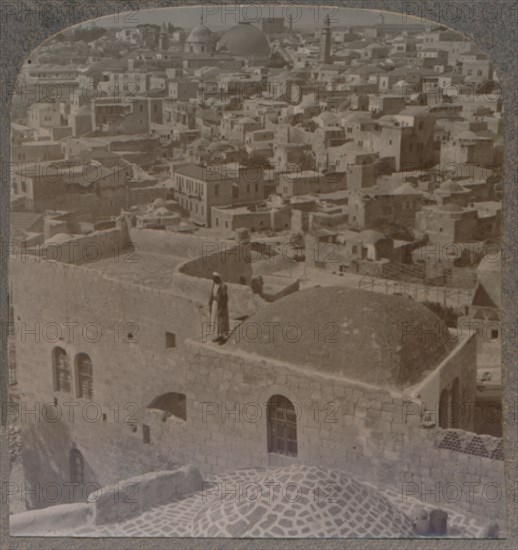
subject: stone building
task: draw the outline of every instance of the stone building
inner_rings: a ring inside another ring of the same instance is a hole
[[[278,207],[265,203],[256,205],[242,206],[213,207],[211,219],[213,228],[233,230],[240,228],[248,228],[251,232],[271,230],[276,231],[289,229],[291,225],[291,209],[289,205]]]
[[[35,130],[48,129],[61,126],[63,125],[63,119],[59,104],[53,103],[35,103],[29,107],[28,114],[28,125]]]
[[[416,214],[415,224],[416,230],[426,234],[432,243],[441,243],[445,244],[452,243],[473,241],[477,234],[477,210],[474,208],[464,208],[453,203],[443,205],[431,205],[425,206]]]
[[[212,207],[238,205],[242,206],[264,200],[264,182],[262,169],[256,166],[244,167],[235,162],[230,164],[201,166],[192,164],[179,165],[174,168],[172,186],[177,201],[187,211],[193,220],[208,227],[212,227]]]
[[[349,200],[349,222],[353,228],[363,229],[380,227],[383,223],[393,223],[410,227],[414,225],[416,217],[424,204],[424,197],[418,189],[408,182],[405,182],[392,191],[383,191],[377,187],[352,190]]]
[[[205,474],[236,468],[303,463],[343,469],[379,484],[399,485],[407,478],[434,484],[444,479],[444,468],[453,468],[462,481],[466,470],[457,465],[468,459],[454,449],[442,447],[432,425],[469,430],[472,422],[468,413],[453,422],[440,411],[474,399],[476,375],[475,337],[451,334],[430,310],[409,299],[335,287],[315,288],[293,293],[268,305],[248,286],[261,270],[272,270],[283,258],[255,262],[241,249],[188,236],[158,235],[151,230],[129,231],[122,217],[115,229],[99,231],[77,240],[60,259],[12,258],[10,269],[15,320],[31,334],[17,343],[18,383],[29,410],[38,410],[21,422],[24,436],[23,460],[28,483],[108,483],[152,470],[191,462]],[[229,288],[232,336],[224,346],[213,347],[205,304],[214,270],[220,271]],[[487,454],[473,457],[475,470],[487,482],[501,478],[498,463]],[[53,334],[41,333],[57,319],[67,319]],[[45,499],[28,503],[34,508],[51,504]],[[450,400],[440,399],[446,389]],[[64,252],[66,239],[57,245]]]
[[[65,318],[78,327],[74,337],[63,332],[60,340],[43,339],[17,346],[18,382],[28,404],[48,403],[47,411],[36,413],[53,419],[71,400],[77,404],[72,421],[66,414],[57,422],[25,420],[24,427],[24,463],[29,482],[95,482],[104,485],[127,476],[186,462],[194,463],[205,474],[235,468],[302,463],[344,469],[378,484],[402,483],[406,476],[432,483],[444,479],[444,470],[465,459],[456,451],[436,448],[433,437],[422,424],[442,423],[437,412],[441,393],[453,385],[457,402],[471,402],[475,389],[475,341],[467,336],[453,337],[435,314],[411,300],[340,288],[316,288],[289,295],[267,306],[255,302],[249,288],[239,284],[234,262],[192,260],[182,268],[175,257],[165,254],[166,240],[145,237],[151,254],[142,251],[145,240],[138,236],[140,261],[134,264],[112,261],[109,231],[92,236],[109,256],[98,261],[75,264],[56,261],[34,262],[29,270],[20,263],[12,265],[15,315],[30,327]],[[203,315],[197,312],[211,286],[206,274],[216,263],[231,288],[231,317],[247,315],[227,344],[216,349],[203,333]],[[483,480],[497,479],[492,459],[473,457]],[[35,277],[43,297],[35,309],[33,297]],[[470,428],[470,415],[464,415],[453,427]],[[158,278],[153,283],[144,280],[152,267]],[[196,244],[190,240],[184,248],[188,254],[193,254]],[[101,329],[102,335],[92,333],[93,325]],[[434,468],[441,456],[441,468]]]
[[[347,181],[345,172],[336,172],[332,170],[324,174],[314,170],[300,170],[292,172],[284,172],[279,174],[279,180],[277,186],[277,193],[283,197],[287,198],[314,193],[327,193],[347,188]]]

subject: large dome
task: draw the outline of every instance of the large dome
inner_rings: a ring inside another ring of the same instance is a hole
[[[205,25],[201,24],[200,25],[192,29],[186,40],[187,43],[192,44],[190,43],[199,44],[208,44],[212,39],[213,33]]]
[[[262,357],[289,363],[320,372],[359,381],[380,387],[407,388],[421,380],[425,374],[436,368],[454,344],[445,323],[427,307],[407,297],[394,296],[368,291],[334,286],[306,289],[286,296],[262,308],[241,324],[225,346],[230,349],[235,347]]]
[[[270,55],[270,47],[267,39],[263,32],[253,25],[249,23],[240,23],[224,33],[218,44],[218,50],[227,50],[232,54],[238,56],[249,56],[266,57]]]
[[[192,521],[192,537],[312,537],[355,538],[369,536],[392,538],[416,537],[411,519],[378,490],[358,481],[345,472],[313,466],[294,464],[264,471],[243,470],[219,477],[215,485],[221,487],[244,487],[243,494],[250,497],[225,499],[211,491],[204,499],[204,503]],[[322,498],[316,498],[315,487],[322,488]],[[325,493],[325,488],[332,488],[332,492]],[[271,487],[284,488],[271,491]]]

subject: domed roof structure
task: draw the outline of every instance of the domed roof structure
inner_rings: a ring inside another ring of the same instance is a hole
[[[392,192],[393,195],[419,195],[421,194],[419,190],[410,183],[408,182],[404,182],[404,183],[395,188]]]
[[[54,235],[45,240],[45,244],[53,244],[57,245],[65,243],[70,241],[74,239],[71,235],[64,233],[58,233]]]
[[[241,22],[224,33],[219,42],[217,48],[218,51],[227,50],[233,55],[243,57],[268,57],[270,54],[270,47],[267,38],[263,32],[249,22]]]
[[[357,481],[345,472],[300,464],[293,465],[267,470],[251,469],[240,472],[243,482],[230,473],[218,478],[218,486],[241,486],[251,488],[250,498],[232,498],[224,499],[213,493],[206,497],[203,505],[192,520],[192,537],[295,537],[350,538],[369,537],[402,538],[415,536],[412,520],[376,489]],[[315,497],[315,486],[322,487],[322,498]],[[326,498],[325,487],[332,488],[332,498]],[[266,488],[278,487],[274,492]]]
[[[168,216],[174,214],[165,207],[163,206],[158,208],[154,211],[155,216]]]
[[[451,180],[446,180],[440,184],[438,191],[445,193],[465,193],[469,192],[468,190],[464,188],[459,184]]]
[[[166,205],[166,203],[165,199],[158,197],[160,198],[156,198],[152,203],[152,205],[155,209],[156,208],[162,207]]]
[[[392,387],[400,390],[415,384],[438,365],[452,347],[451,338],[443,321],[425,306],[407,297],[384,295],[379,293],[336,286],[306,289],[286,296],[260,309],[239,326],[239,335],[255,334],[254,338],[230,338],[225,347],[239,349],[259,356],[290,363],[330,375],[356,380],[381,387]],[[268,328],[258,331],[256,327],[267,327],[273,323],[278,323],[271,334]]]
[[[211,30],[202,23],[191,30],[189,34],[186,39],[186,42],[190,44],[192,43],[197,44],[209,44],[213,39],[213,34]]]

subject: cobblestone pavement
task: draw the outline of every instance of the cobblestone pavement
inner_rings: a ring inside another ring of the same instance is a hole
[[[105,525],[87,525],[76,528],[62,529],[57,529],[41,535],[46,536],[105,537],[120,537],[124,536],[147,537],[190,537],[192,532],[192,521],[208,499],[199,492],[177,500],[151,509],[139,516],[117,523]],[[448,508],[448,524],[452,534],[448,536],[462,538],[482,538],[486,527],[467,515]],[[393,490],[385,490],[380,492],[397,508],[413,519],[418,510],[426,509],[430,510],[437,507],[437,505],[422,502],[416,499],[407,498],[404,502],[400,493]],[[262,469],[247,469],[238,471],[240,482],[253,480]],[[230,481],[235,482],[236,471],[231,474],[215,476],[212,481],[218,485]],[[375,485],[365,484],[376,489]]]

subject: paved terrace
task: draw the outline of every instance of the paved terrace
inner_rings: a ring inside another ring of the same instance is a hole
[[[45,536],[106,537],[193,537],[192,529],[193,521],[205,505],[212,499],[216,509],[221,501],[221,493],[209,497],[199,492],[151,509],[141,515],[122,522],[103,525],[88,525],[75,528],[63,529],[56,528],[43,534]],[[460,538],[482,538],[487,525],[482,525],[474,519],[451,508],[442,507],[448,512],[448,521],[449,537]],[[364,483],[367,487],[379,492],[383,496],[398,510],[404,513],[410,518],[415,518],[422,509],[431,510],[438,506],[432,503],[424,503],[415,498],[407,497],[403,498],[402,494],[393,490],[379,491],[375,486]],[[253,482],[264,471],[260,469],[243,469],[232,473],[215,476],[212,481],[222,488],[227,484],[231,486],[240,483]],[[358,512],[360,516],[364,513],[359,508]],[[374,536],[368,532],[363,536]],[[267,513],[268,517],[275,515]],[[271,522],[277,521],[272,517]]]

